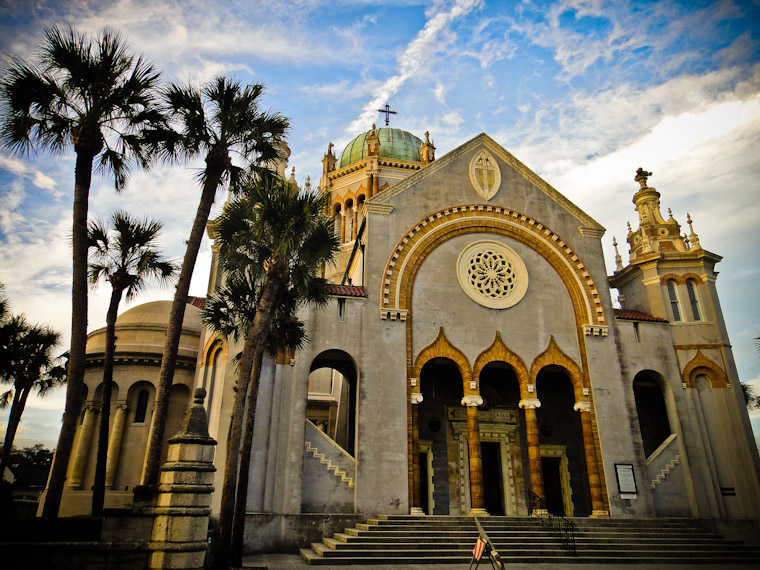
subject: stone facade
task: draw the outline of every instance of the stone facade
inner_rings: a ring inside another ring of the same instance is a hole
[[[343,244],[336,263],[325,271],[334,283],[327,307],[301,311],[311,343],[299,352],[265,358],[258,398],[248,497],[251,526],[265,523],[266,533],[246,532],[248,549],[292,547],[288,533],[308,536],[319,513],[341,516],[408,513],[529,515],[539,508],[569,516],[636,518],[684,516],[722,520],[760,519],[760,468],[715,287],[717,255],[703,249],[690,223],[685,237],[677,220],[660,215],[659,193],[648,185],[649,174],[639,168],[632,191],[640,227],[629,231],[630,262],[608,275],[600,240],[606,230],[484,133],[437,159],[432,141],[374,128],[351,142],[350,157],[336,156],[329,145],[318,190],[330,194],[336,232]],[[195,375],[179,384],[206,388],[210,436],[219,441],[215,463],[223,466],[235,375],[232,356],[240,350],[201,330]],[[619,290],[622,307],[613,306],[610,288]],[[409,141],[420,141],[420,155],[410,156]],[[136,465],[141,461],[139,445],[129,451]],[[212,263],[212,286],[222,278]],[[210,507],[218,511],[220,496],[215,492]],[[532,500],[531,492],[545,500],[541,507]],[[216,471],[214,486],[220,488],[222,472]],[[393,140],[405,141],[396,155]],[[89,425],[86,406],[81,432]]]

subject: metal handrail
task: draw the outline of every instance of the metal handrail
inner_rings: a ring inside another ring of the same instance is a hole
[[[530,511],[534,517],[538,518],[542,525],[548,528],[561,538],[565,547],[571,550],[573,556],[577,556],[575,540],[575,528],[573,522],[562,516],[549,513],[544,499],[533,492],[529,490],[528,493],[530,505],[529,506]]]

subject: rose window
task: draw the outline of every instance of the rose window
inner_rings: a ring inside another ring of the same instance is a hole
[[[515,252],[501,243],[489,241],[479,241],[468,246],[460,255],[457,265],[459,282],[465,292],[472,299],[485,307],[500,309],[511,307],[522,299],[527,289],[527,271],[523,262]]]

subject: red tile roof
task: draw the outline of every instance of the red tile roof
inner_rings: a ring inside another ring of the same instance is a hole
[[[367,294],[366,287],[361,286],[330,284],[328,287],[329,294],[334,296],[367,298]]]
[[[617,319],[659,322],[667,323],[667,320],[659,317],[656,317],[646,313],[634,310],[624,309],[614,309],[614,314]]]
[[[186,302],[187,304],[192,305],[200,309],[203,309],[205,305],[206,299],[205,297],[188,296]]]

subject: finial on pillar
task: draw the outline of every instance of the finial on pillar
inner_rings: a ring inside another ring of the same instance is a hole
[[[201,387],[195,389],[193,394],[194,400],[194,404],[198,404],[202,405],[204,401],[207,394],[206,389]]]
[[[618,244],[615,237],[613,235],[613,244],[615,252],[616,271],[623,271],[622,258],[619,253],[618,248]]]
[[[629,237],[632,232],[632,228],[630,223],[629,221],[625,224],[627,224],[628,236],[629,234]]]
[[[682,238],[687,250],[691,248],[690,247],[688,236],[685,232],[682,237]]]
[[[304,185],[304,189],[308,192],[312,191],[311,190],[311,184],[310,175],[307,175],[306,180]]]
[[[647,188],[647,181],[648,177],[650,177],[654,173],[645,171],[642,167],[639,167],[636,172],[635,181],[639,182],[640,186],[642,190]]]
[[[420,146],[420,154],[421,160],[424,164],[428,164],[435,160],[435,147],[433,143],[429,140],[429,131],[425,131],[425,139],[424,143]]]
[[[673,218],[672,209],[670,208],[668,208],[669,217],[669,221],[674,219]]]
[[[701,248],[697,234],[694,231],[692,225],[692,220],[689,213],[687,213],[687,223],[689,227],[690,233],[688,239],[690,245],[690,249],[697,249]]]

